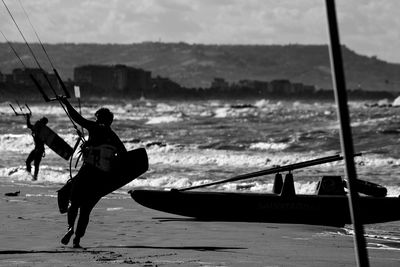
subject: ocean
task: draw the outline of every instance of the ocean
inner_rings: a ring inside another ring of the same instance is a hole
[[[94,112],[101,106],[107,107],[115,114],[113,129],[121,138],[128,150],[140,147],[146,148],[149,158],[149,171],[129,184],[106,197],[126,198],[126,201],[133,201],[126,192],[133,188],[172,189],[198,185],[247,173],[333,155],[340,153],[339,122],[338,124],[335,102],[309,100],[293,101],[259,99],[238,101],[224,100],[179,101],[175,100],[116,100],[104,98],[82,101],[82,115],[87,118],[94,118]],[[388,196],[400,196],[400,108],[374,105],[365,101],[349,102],[355,152],[363,154],[355,158],[358,178],[383,185],[388,189]],[[25,171],[25,160],[33,146],[33,140],[23,118],[15,116],[9,104],[14,102],[2,102],[0,106],[0,186],[11,183],[25,187],[38,186],[43,188],[42,196],[48,197],[50,201],[56,201],[56,191],[70,176],[70,163],[58,156],[48,148],[41,164],[38,181],[32,181],[31,175]],[[48,125],[73,147],[77,139],[76,130],[58,103],[36,103],[28,103],[33,114],[33,122],[45,115],[49,120]],[[319,177],[326,175],[345,175],[343,162],[339,161],[293,171],[296,194],[314,194]],[[366,235],[376,243],[368,243],[380,249],[400,249],[400,222],[365,225]],[[271,192],[274,175],[269,175],[203,189],[208,190],[251,192]],[[337,235],[352,235],[352,226],[348,226],[322,234]],[[71,170],[72,175],[77,172],[76,163],[74,158]],[[27,192],[22,192],[28,199],[36,196]]]

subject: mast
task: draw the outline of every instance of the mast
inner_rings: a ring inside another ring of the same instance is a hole
[[[342,152],[345,160],[345,168],[348,181],[348,192],[349,206],[354,229],[354,239],[356,255],[356,258],[358,266],[369,266],[369,265],[363,226],[360,221],[359,202],[359,197],[356,188],[357,175],[353,156],[354,152],[350,122],[347,100],[347,96],[342,58],[336,14],[335,4],[335,0],[326,0],[326,5],[330,43],[330,49],[331,67],[335,99],[337,106],[337,110],[340,123],[340,136]]]

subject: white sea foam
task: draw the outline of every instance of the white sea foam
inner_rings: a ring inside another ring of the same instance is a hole
[[[182,121],[182,118],[180,116],[168,115],[166,116],[154,117],[149,119],[146,123],[147,124],[153,124],[170,123],[175,122]]]
[[[221,107],[223,108],[218,108],[214,110],[215,117],[218,118],[226,118],[228,116],[229,108],[230,107]]]
[[[185,187],[192,186],[188,178],[177,177],[175,176],[166,175],[166,176],[148,179],[136,179],[129,183],[126,187],[143,188],[162,188],[166,189],[173,188],[181,188]]]
[[[260,115],[260,110],[256,108],[241,108],[239,109],[233,108],[229,106],[224,106],[226,107],[220,107],[215,109],[213,113],[214,113],[215,118],[240,118],[251,117],[255,117]]]
[[[306,157],[304,153],[296,153],[290,152],[284,153],[278,152],[287,148],[289,144],[283,143],[261,143],[250,144],[251,151],[238,151],[207,149],[200,149],[195,145],[182,146],[178,144],[172,144],[154,145],[147,148],[151,165],[158,164],[186,167],[207,165],[208,166],[220,166],[226,169],[249,168],[256,169],[267,168],[268,166],[283,165],[304,161],[315,158],[311,155]],[[395,176],[400,165],[400,159],[377,154],[368,154],[355,158],[357,164],[360,171],[369,170],[373,171],[379,169],[383,171],[380,175],[387,176],[395,182],[397,178]],[[33,147],[33,142],[32,137],[28,134],[5,134],[0,136],[0,151],[14,153],[23,155],[24,158]],[[72,147],[76,140],[76,134],[67,134],[61,135]],[[140,142],[138,143],[126,143],[127,150],[134,149],[138,147],[146,146],[146,142]],[[46,149],[46,155],[56,157],[55,153],[49,149]],[[324,165],[324,167],[333,166],[338,163]],[[17,165],[8,166],[14,168],[18,166]]]
[[[285,149],[290,145],[286,143],[271,143],[263,142],[259,142],[257,143],[250,144],[250,149],[260,150],[264,150],[268,151],[269,150],[273,151],[278,150],[283,150]]]
[[[52,115],[56,115],[63,114],[63,111],[61,107],[56,105],[28,105],[31,110],[33,115],[36,116],[40,116],[41,114]],[[10,108],[9,104],[13,105],[13,106],[19,114],[20,113],[28,113],[29,111],[25,106],[25,105],[21,103],[22,112],[19,108],[16,104],[17,103],[9,102],[3,102],[5,103],[0,103],[0,113],[5,114],[10,116],[14,116],[14,111]]]
[[[150,164],[161,164],[173,166],[179,166],[183,167],[204,165],[215,166],[232,167],[236,168],[240,167],[244,168],[249,167],[260,167],[265,166],[266,159],[266,155],[250,155],[245,153],[223,150],[203,149],[205,150],[193,150],[189,148],[179,148],[168,145],[164,147],[156,147],[148,149]],[[280,158],[277,162],[281,162]]]
[[[28,131],[26,134],[8,134],[0,135],[0,151],[9,151],[23,153],[27,153],[33,149],[34,143],[31,135]],[[75,143],[77,136],[73,134],[59,134],[59,136],[72,146]],[[46,153],[51,154],[55,153],[50,149],[46,149]]]
[[[69,171],[64,168],[56,168],[52,167],[42,164],[40,167],[39,177],[38,182],[56,183],[55,184],[63,183],[69,179]],[[4,168],[0,168],[0,177],[4,177],[9,180],[16,181],[32,181],[32,175],[26,171],[24,166],[18,166],[16,167]]]
[[[353,127],[367,126],[376,125],[379,123],[385,122],[388,121],[395,121],[397,120],[396,116],[392,116],[394,117],[375,118],[374,119],[370,118],[369,118],[365,120],[361,120],[352,122],[351,125]]]
[[[397,197],[396,196],[400,197],[400,187],[398,186],[385,186],[387,189],[387,195],[389,196],[393,196]]]
[[[183,127],[192,127],[191,121],[206,123],[212,133],[213,126],[223,118],[230,119],[254,117],[258,118],[278,112],[282,115],[277,122],[286,118],[293,120],[301,118],[307,120],[319,115],[325,123],[313,125],[311,130],[339,128],[338,122],[324,117],[331,116],[335,110],[334,103],[276,102],[264,99],[253,102],[255,107],[247,108],[232,108],[230,104],[222,101],[182,102],[160,102],[147,100],[143,102],[133,101],[120,104],[106,104],[114,113],[117,121],[121,119],[125,129],[123,139],[128,140],[142,124],[146,124],[145,129],[138,138],[145,136],[146,140],[126,143],[127,149],[132,149],[145,146],[149,155],[150,171],[143,176],[147,179],[137,179],[129,186],[178,187],[182,187],[205,182],[211,176],[207,175],[210,169],[217,169],[223,173],[230,173],[237,169],[237,174],[265,169],[278,165],[282,166],[288,164],[304,161],[324,156],[308,151],[292,152],[288,142],[277,142],[271,141],[251,143],[253,139],[245,140],[245,148],[249,144],[250,149],[245,151],[238,151],[215,149],[200,149],[195,140],[191,145],[189,137],[183,136],[186,142],[182,144],[174,143],[176,139],[171,140],[165,135],[158,139],[158,124],[165,124],[165,128],[174,130],[174,123],[181,123]],[[33,146],[33,140],[26,128],[26,134],[17,134],[4,127],[5,132],[0,135],[0,152],[9,157],[0,162],[0,176],[28,182],[31,178],[20,165]],[[361,169],[361,174],[372,181],[389,182],[388,190],[389,195],[399,195],[400,191],[397,186],[400,161],[397,157],[384,154],[368,154],[356,158],[357,167]],[[59,127],[65,124],[69,126],[61,129],[60,136],[72,146],[76,140],[76,135],[72,130],[63,110],[58,104],[50,104],[31,105],[32,112],[38,117],[45,113],[56,118],[50,121]],[[50,149],[45,149],[48,156],[43,160],[39,177],[50,183],[62,183],[68,179],[68,172],[65,167],[67,163],[59,159]],[[221,186],[221,190],[245,190],[265,192],[272,189],[272,184],[271,180],[263,182],[257,181]],[[0,112],[11,121],[18,133],[22,133],[23,130],[7,103],[0,103]],[[316,176],[324,169],[332,170],[342,173],[342,163],[335,162],[305,170]],[[396,119],[396,113],[389,115],[372,117],[355,123],[359,125],[373,125],[384,122],[385,118]],[[82,105],[82,112],[85,117],[91,118],[95,112],[103,103]],[[311,192],[314,185],[300,180],[295,182],[296,190],[302,193]],[[363,105],[356,103],[352,103],[351,108],[366,109]],[[155,143],[162,139],[162,145],[156,145],[147,146],[153,139]],[[303,169],[296,172],[301,174]],[[324,155],[330,155],[329,151]],[[186,173],[181,170],[186,169]]]
[[[163,103],[158,103],[156,106],[156,111],[159,113],[172,112],[176,110],[176,107],[174,106]]]
[[[182,188],[206,184],[214,181],[207,178],[201,178],[201,174],[196,179],[192,179],[183,173],[163,174],[154,175],[150,172],[134,180],[119,190],[120,191],[127,191],[132,188],[148,188],[161,189]],[[245,192],[268,193],[272,193],[273,181],[270,177],[264,180],[250,181],[245,180],[238,182],[227,183],[204,189],[207,190],[230,191],[234,192],[238,191]],[[38,181],[33,183],[38,184],[63,184],[70,178],[69,173],[66,169],[56,170],[47,166],[43,166],[41,169]],[[32,182],[32,176],[24,170],[21,165],[17,170],[10,168],[0,168],[0,178],[18,182]],[[295,181],[294,183],[296,194],[316,194],[317,181]],[[400,186],[388,186],[388,197],[398,197],[400,190]],[[205,172],[202,177],[206,176]]]
[[[268,107],[270,104],[269,100],[261,99],[263,100],[260,100],[256,101],[254,105],[259,108]]]
[[[391,157],[386,157],[378,154],[374,154],[370,153],[372,154],[368,154],[362,155],[362,156],[355,159],[358,164],[358,165],[372,167],[389,167],[387,166],[394,167],[399,167],[400,165],[400,159]]]
[[[30,149],[32,149],[33,140],[31,135],[25,134],[7,134],[3,135],[0,135],[0,151],[8,151],[21,152],[25,152],[25,153]]]

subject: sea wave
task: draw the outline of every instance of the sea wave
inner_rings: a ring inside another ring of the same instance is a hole
[[[144,175],[145,181],[138,179],[134,181],[139,186],[177,187],[212,181],[237,175],[305,161],[335,154],[340,151],[339,126],[336,117],[336,108],[334,103],[306,101],[275,101],[266,99],[245,102],[216,100],[208,101],[158,101],[154,100],[134,101],[100,101],[83,103],[81,111],[84,117],[92,118],[95,111],[101,106],[106,106],[114,112],[115,116],[113,127],[129,150],[144,146],[149,154],[150,171]],[[363,156],[355,158],[359,178],[387,185],[390,195],[398,195],[398,188],[400,172],[400,149],[395,149],[399,137],[380,133],[377,129],[393,126],[398,117],[396,111],[391,109],[370,109],[362,103],[355,102],[349,104],[353,115],[354,138],[357,151],[364,152]],[[29,180],[30,176],[24,171],[24,161],[33,146],[33,140],[21,117],[16,117],[9,106],[9,102],[0,103],[0,112],[2,116],[0,123],[0,151],[3,156],[0,160],[0,175],[6,179]],[[72,148],[78,138],[64,111],[58,103],[44,104],[30,104],[34,116],[38,118],[43,114],[49,117],[49,127],[53,128]],[[298,192],[311,192],[313,185],[306,184],[324,175],[344,175],[343,162],[333,162],[327,164],[294,171],[295,181],[300,184]],[[49,182],[61,183],[68,179],[68,162],[61,160],[51,149],[46,149],[46,158],[43,159],[39,178]],[[272,176],[268,176],[265,181],[258,177],[254,181],[227,185],[221,190],[270,190]]]
[[[289,145],[288,143],[276,143],[270,142],[272,143],[263,142],[260,142],[256,143],[250,144],[249,148],[251,149],[260,150],[269,150],[273,151],[276,150],[280,151],[285,149],[290,146]]]
[[[177,116],[171,115],[166,115],[168,116],[164,116],[149,118],[148,121],[147,120],[146,124],[154,124],[169,123],[182,121],[182,115]]]

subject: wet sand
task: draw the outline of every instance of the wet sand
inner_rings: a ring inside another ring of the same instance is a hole
[[[54,188],[44,187],[39,184],[34,186],[28,185],[5,183],[0,188],[0,214],[1,218],[0,229],[0,266],[175,266],[356,266],[353,240],[351,236],[333,234],[342,231],[338,228],[317,226],[255,223],[213,222],[194,221],[181,217],[151,210],[136,204],[128,195],[112,194],[106,199],[102,199],[93,211],[86,235],[80,243],[85,249],[72,249],[71,244],[67,246],[61,245],[60,240],[66,229],[66,217],[58,212]],[[370,266],[400,266],[400,250],[393,248],[389,249],[378,246],[370,239],[368,245]],[[16,197],[7,197],[5,193],[18,191],[22,193]]]

